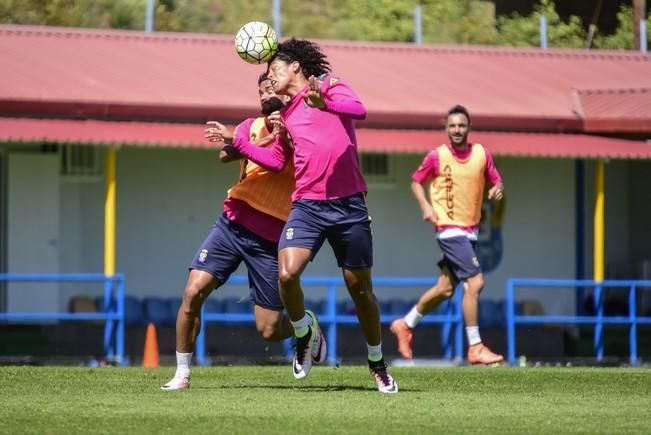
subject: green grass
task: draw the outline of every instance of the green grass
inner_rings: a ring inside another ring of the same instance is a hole
[[[49,434],[94,433],[260,433],[306,434],[315,433],[474,433],[547,433],[622,434],[651,432],[651,369],[587,368],[449,368],[444,369],[406,368],[391,370],[401,389],[397,396],[377,393],[365,367],[316,367],[305,381],[294,381],[289,366],[194,368],[191,390],[167,392],[158,389],[173,374],[173,369],[37,367],[0,367],[0,433],[45,433]]]

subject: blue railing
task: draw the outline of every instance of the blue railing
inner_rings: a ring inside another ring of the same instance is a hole
[[[338,362],[337,347],[337,328],[339,324],[357,324],[358,320],[356,315],[343,314],[337,313],[337,289],[345,286],[342,278],[326,277],[305,277],[301,279],[303,288],[309,290],[310,286],[325,286],[327,290],[325,313],[319,313],[319,323],[323,325],[328,345],[327,356],[328,364],[333,365]],[[442,345],[444,358],[452,359],[454,350],[454,358],[461,360],[463,340],[462,334],[463,326],[463,320],[461,312],[461,300],[463,291],[460,287],[456,292],[453,303],[449,303],[444,307],[443,314],[427,314],[420,323],[431,323],[442,324]],[[240,322],[253,322],[255,318],[253,314],[235,313],[217,313],[203,312],[201,320],[201,331],[197,339],[195,348],[197,361],[201,366],[210,364],[206,355],[205,326],[207,322],[235,323]],[[412,287],[416,286],[422,289],[429,288],[436,282],[436,278],[405,278],[377,277],[373,279],[373,288],[384,287]],[[226,284],[241,285],[249,284],[246,276],[232,276]],[[381,315],[381,322],[385,324],[395,320],[399,315]]]
[[[594,324],[594,349],[597,361],[602,361],[604,356],[603,331],[603,325],[629,325],[630,364],[639,365],[637,351],[637,324],[651,324],[651,317],[642,317],[637,315],[636,298],[636,290],[641,287],[651,287],[651,280],[617,280],[597,282],[589,280],[524,279],[509,279],[507,283],[506,303],[507,307],[507,324],[508,358],[510,365],[516,365],[515,332],[516,324],[543,324],[547,323],[560,324]],[[574,291],[588,287],[594,288],[594,316],[534,315],[515,315],[515,291],[516,287],[540,288],[559,287],[567,288]],[[628,296],[629,316],[604,316],[603,288],[625,288],[628,287]]]
[[[34,322],[58,320],[63,321],[105,321],[104,344],[105,357],[115,360],[119,365],[125,365],[126,361],[124,357],[124,277],[121,273],[109,277],[102,274],[0,274],[0,281],[9,282],[104,282],[104,311],[95,313],[41,312],[10,312],[0,313],[0,321],[10,322]]]

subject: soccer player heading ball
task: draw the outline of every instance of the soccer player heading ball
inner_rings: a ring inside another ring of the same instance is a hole
[[[293,159],[296,171],[296,189],[292,196],[292,208],[279,243],[279,278],[281,295],[295,331],[297,342],[292,371],[297,379],[307,377],[312,365],[311,350],[318,345],[320,332],[318,326],[310,325],[305,310],[300,278],[305,268],[326,240],[332,247],[349,293],[355,305],[359,321],[367,342],[368,365],[379,391],[385,393],[396,393],[399,388],[387,369],[382,352],[379,306],[372,289],[371,268],[373,263],[371,225],[365,201],[367,186],[360,170],[354,121],[366,118],[366,109],[352,89],[338,77],[330,74],[330,66],[326,56],[315,43],[305,40],[290,39],[280,44],[278,52],[269,64],[268,75],[276,93],[290,97],[286,107],[269,117],[275,124],[276,143],[270,148],[257,147],[244,140],[234,140],[235,149],[249,159],[272,170],[281,170],[286,162],[287,148],[291,147],[286,139],[290,137],[293,144]]]

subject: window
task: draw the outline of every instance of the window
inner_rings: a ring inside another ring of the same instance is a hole
[[[93,178],[101,175],[100,157],[96,147],[84,145],[66,145],[62,147],[61,158],[61,171],[63,176],[81,177],[83,178],[88,177]]]
[[[360,156],[363,175],[369,183],[377,183],[392,184],[396,181],[395,170],[395,160],[392,155],[384,153],[377,153],[369,154],[365,153]]]

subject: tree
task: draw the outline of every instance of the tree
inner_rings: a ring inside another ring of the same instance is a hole
[[[499,45],[520,46],[527,46],[536,47],[540,46],[540,38],[539,19],[541,15],[546,17],[547,23],[548,46],[560,48],[581,48],[585,45],[586,33],[579,17],[571,16],[567,22],[563,22],[556,11],[555,6],[552,0],[540,0],[539,4],[534,7],[534,11],[527,17],[523,17],[516,13],[508,17],[498,17],[497,22],[498,34],[494,41]]]
[[[548,46],[558,48],[584,48],[587,33],[578,17],[572,16],[566,21],[561,20],[552,0],[539,0],[530,16],[513,15],[496,17],[494,2],[479,0],[282,0],[282,36],[330,39],[409,42],[414,40],[413,14],[416,3],[421,3],[423,38],[425,43],[484,44],[539,47],[540,43],[539,17],[544,14],[548,23]],[[117,28],[143,30],[147,0],[0,0],[0,23],[53,25],[98,28]],[[157,0],[155,19],[155,31],[193,32],[234,35],[241,25],[254,19],[271,23],[271,0]],[[606,36],[596,33],[593,46],[599,48],[630,49],[634,48],[632,8],[625,4],[617,15],[619,24],[615,34]],[[651,24],[651,18],[647,22],[647,29]]]
[[[606,49],[634,49],[635,45],[633,28],[634,24],[633,15],[633,9],[628,5],[623,4],[617,14],[618,25],[616,31],[611,35],[597,35],[594,42],[594,46],[597,48]],[[647,33],[647,41],[651,33],[651,15],[646,19]]]
[[[60,26],[91,27],[106,27],[110,25],[111,6],[112,0],[37,0],[0,0],[0,22],[7,24],[34,24]]]

